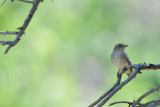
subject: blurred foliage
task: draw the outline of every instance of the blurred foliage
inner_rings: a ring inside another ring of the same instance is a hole
[[[160,5],[158,0],[136,0],[132,1],[122,0],[56,0],[52,1],[46,0],[40,4],[37,11],[27,29],[25,34],[17,45],[10,50],[8,54],[3,55],[3,53],[6,48],[5,46],[0,46],[0,60],[1,58],[0,67],[0,107],[85,107],[95,100],[113,85],[116,80],[116,74],[118,70],[110,61],[110,55],[115,44],[120,42],[131,45],[126,50],[133,64],[136,63],[160,63],[159,55],[160,51],[159,47],[160,33],[160,15],[159,13]],[[142,75],[139,75],[117,93],[104,107],[107,107],[110,102],[122,100],[132,101],[136,99],[144,93],[159,84],[159,77],[160,75],[159,70],[155,71],[151,70],[145,70]],[[13,31],[22,25],[32,5],[20,2],[16,0],[13,3],[7,0],[5,4],[0,7],[0,31]],[[144,102],[160,98],[160,95],[156,92],[142,101]],[[0,36],[1,40],[7,39],[12,40],[16,36],[11,35],[7,36]],[[120,104],[113,107],[123,107],[127,105]],[[124,74],[123,80],[128,77]],[[4,1],[0,1],[1,4]]]

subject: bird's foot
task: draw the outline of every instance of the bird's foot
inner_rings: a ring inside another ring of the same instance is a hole
[[[121,70],[126,71],[127,69],[127,67],[125,67]]]

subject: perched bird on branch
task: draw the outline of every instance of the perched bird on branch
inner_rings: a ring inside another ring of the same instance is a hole
[[[119,43],[115,45],[113,51],[111,55],[111,60],[113,64],[117,67],[118,67],[119,70],[123,69],[125,66],[131,65],[131,63],[128,56],[125,51],[125,48],[129,46],[130,45],[121,44],[123,43]],[[125,72],[128,76],[129,77],[131,75],[132,71],[132,69],[130,69]]]

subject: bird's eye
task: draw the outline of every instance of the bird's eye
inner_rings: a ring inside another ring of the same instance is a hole
[[[122,45],[119,45],[120,48]]]

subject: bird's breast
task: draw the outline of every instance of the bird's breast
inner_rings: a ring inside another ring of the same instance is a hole
[[[113,58],[111,58],[114,65],[118,67],[118,69],[120,69],[124,68],[124,67],[129,65],[128,60],[127,62],[126,57],[125,59],[123,54],[122,56],[123,53],[119,53],[115,54],[111,54],[113,55],[111,57]]]

